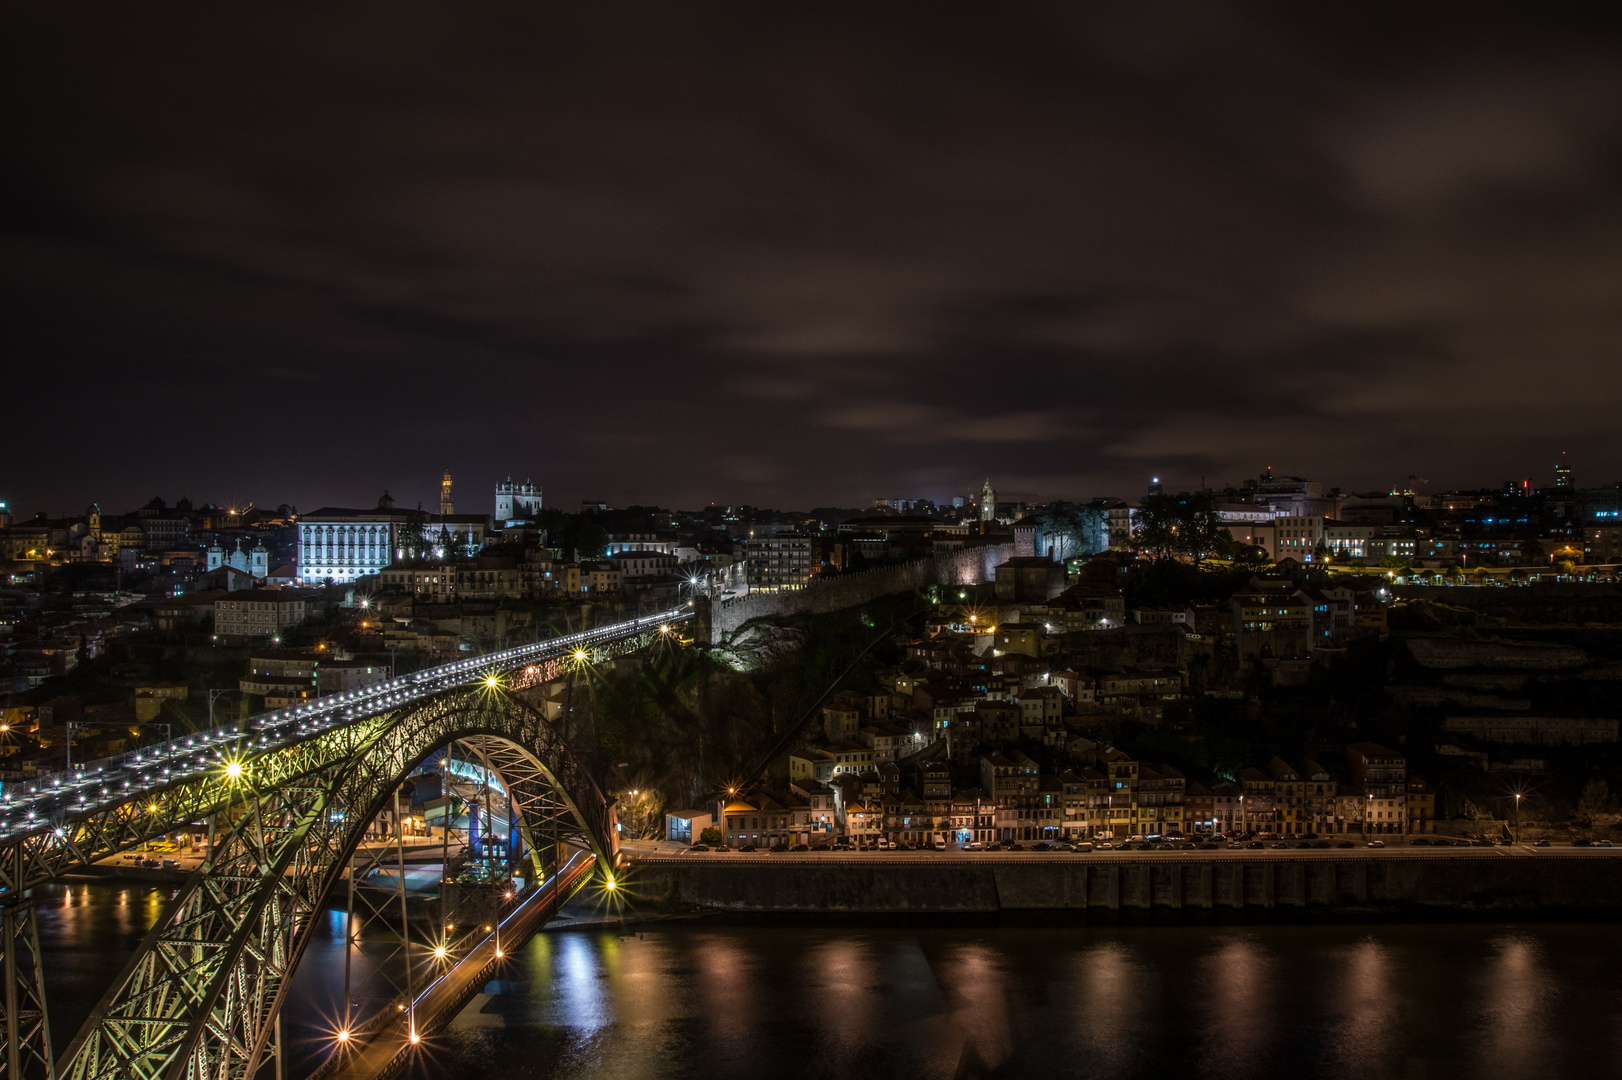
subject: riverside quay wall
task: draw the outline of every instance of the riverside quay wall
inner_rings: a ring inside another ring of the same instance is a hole
[[[637,858],[626,883],[636,898],[663,905],[739,913],[945,914],[960,915],[1024,912],[1314,912],[1352,916],[1466,912],[1514,914],[1604,912],[1622,914],[1622,855],[1485,854],[1436,856],[1257,858],[1118,858],[917,860],[741,861],[737,856]]]

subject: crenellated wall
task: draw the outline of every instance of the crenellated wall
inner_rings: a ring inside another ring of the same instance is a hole
[[[798,614],[822,614],[854,607],[884,596],[916,590],[931,585],[964,585],[993,580],[995,567],[1011,556],[1013,543],[997,543],[966,548],[949,554],[852,574],[815,578],[805,589],[772,593],[752,592],[746,597],[714,603],[710,618],[712,643],[753,619]]]

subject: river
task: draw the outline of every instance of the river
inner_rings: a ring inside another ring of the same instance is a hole
[[[659,924],[631,934],[577,932],[540,934],[514,956],[508,973],[468,1006],[415,1072],[421,1078],[881,1077],[886,1079],[990,1077],[1306,1077],[1521,1078],[1622,1076],[1622,925],[1566,923],[1096,928],[1036,927],[761,926],[697,921]],[[159,910],[169,889],[97,883],[41,889],[42,929],[59,1050]],[[339,920],[322,919],[287,1012],[290,1034],[298,1043],[289,1076],[300,1076],[339,999]]]

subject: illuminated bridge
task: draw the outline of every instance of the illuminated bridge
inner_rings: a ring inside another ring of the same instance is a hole
[[[534,872],[524,877],[553,891],[579,884],[583,867],[611,888],[617,850],[613,806],[543,716],[513,692],[556,676],[570,662],[590,662],[648,646],[693,614],[683,608],[436,667],[98,761],[7,789],[0,799],[0,947],[4,953],[0,1076],[13,1080],[72,1076],[76,1080],[231,1080],[254,1077],[277,1050],[275,1031],[288,980],[309,937],[313,917],[347,876],[353,905],[353,862],[369,824],[395,800],[402,781],[430,755],[452,743],[497,777]],[[212,822],[209,853],[58,1060],[51,1045],[37,930],[28,889],[202,819]],[[408,930],[402,929],[408,991],[413,962]],[[416,1009],[414,991],[397,1007]],[[527,906],[533,892],[512,902]]]

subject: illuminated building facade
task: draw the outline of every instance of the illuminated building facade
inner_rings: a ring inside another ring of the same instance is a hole
[[[524,482],[516,484],[510,476],[503,482],[497,484],[495,499],[495,519],[498,523],[535,517],[542,508],[542,493],[540,487],[527,478]]]
[[[298,522],[297,578],[302,581],[348,583],[362,576],[376,574],[400,557],[401,530],[407,519],[406,511],[395,511],[393,499],[385,492],[374,509],[366,510],[326,507],[301,517]]]

